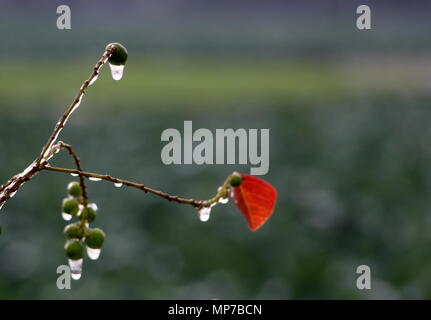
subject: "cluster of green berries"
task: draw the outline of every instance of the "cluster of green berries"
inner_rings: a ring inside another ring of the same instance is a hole
[[[71,260],[79,260],[83,258],[84,244],[87,248],[87,253],[91,259],[96,259],[99,255],[90,254],[90,252],[98,251],[99,253],[105,240],[105,233],[100,228],[90,228],[89,224],[95,220],[97,213],[97,206],[93,203],[85,204],[82,194],[82,188],[78,182],[72,182],[68,184],[67,188],[69,196],[63,200],[62,207],[63,211],[63,215],[67,215],[78,218],[78,221],[68,224],[64,229],[64,233],[67,239],[65,246],[66,257]]]

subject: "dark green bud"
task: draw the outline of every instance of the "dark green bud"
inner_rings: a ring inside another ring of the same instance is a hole
[[[235,173],[231,176],[230,182],[229,182],[231,186],[236,187],[240,185],[241,185],[242,181],[242,177],[239,174]]]
[[[85,217],[87,218],[88,223],[90,223],[94,221],[96,217],[97,213],[96,209],[94,209],[98,207],[94,206],[93,206],[90,204],[89,206],[83,209],[81,216],[82,218]]]
[[[82,258],[83,256],[83,247],[80,241],[78,240],[74,240],[66,242],[65,247],[66,255],[69,259],[74,260],[78,260]]]
[[[78,223],[68,224],[64,229],[64,233],[68,239],[80,238],[80,227]]]
[[[69,198],[65,198],[63,201],[62,208],[63,208],[63,212],[74,216],[75,215],[79,212],[79,204],[77,200]]]
[[[102,229],[97,228],[93,228],[95,229],[90,229],[88,234],[86,237],[85,241],[88,247],[94,249],[100,249],[103,245],[105,238],[105,234]]]
[[[115,50],[108,60],[108,62],[114,65],[124,65],[127,59],[128,55],[127,49],[122,45],[119,43],[111,43],[107,45],[106,49],[109,49],[112,45],[116,48]]]
[[[78,182],[74,181],[75,182],[70,182],[67,187],[67,189],[70,195],[77,198],[81,196],[82,194],[82,190],[80,185]]]

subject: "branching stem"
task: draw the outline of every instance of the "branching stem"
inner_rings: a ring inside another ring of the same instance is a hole
[[[164,198],[168,200],[183,204],[188,204],[198,208],[211,206],[218,202],[221,198],[226,198],[230,187],[229,182],[230,175],[213,198],[206,200],[187,199],[176,196],[154,189],[148,187],[143,184],[117,178],[107,175],[83,171],[81,165],[80,160],[76,153],[73,151],[72,146],[61,141],[55,144],[61,131],[72,114],[80,104],[87,88],[95,81],[99,74],[101,68],[116,50],[115,46],[109,46],[94,67],[88,79],[84,81],[72,103],[60,118],[38,157],[23,171],[10,179],[4,184],[0,186],[0,210],[9,198],[14,196],[18,189],[27,181],[31,179],[38,173],[43,170],[75,174],[79,176],[83,195],[83,204],[85,208],[88,203],[88,196],[84,177],[100,179],[136,188],[141,190],[147,193],[151,193]],[[69,153],[73,158],[75,163],[76,169],[63,168],[50,166],[48,162],[59,150],[64,148],[67,149]]]
[[[61,149],[63,148],[67,149],[67,150],[74,160],[75,164],[76,167],[79,172],[83,171],[81,166],[80,159],[73,149],[72,146],[61,141],[59,141],[53,148],[53,149],[57,148]],[[81,190],[82,190],[82,195],[83,203],[84,207],[87,207],[88,203],[88,197],[87,188],[86,188],[84,176],[79,174]]]

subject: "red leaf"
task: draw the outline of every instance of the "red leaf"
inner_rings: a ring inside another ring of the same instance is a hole
[[[275,205],[277,193],[275,188],[270,184],[256,177],[244,174],[240,174],[242,178],[242,183],[237,187],[232,187],[231,197],[233,198],[235,203],[246,219],[249,227],[251,231],[255,231],[261,227],[266,222],[273,212]]]

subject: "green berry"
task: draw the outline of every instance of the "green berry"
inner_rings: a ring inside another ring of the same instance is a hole
[[[234,187],[236,187],[240,185],[241,185],[242,181],[242,177],[239,174],[235,173],[233,174],[232,175],[230,181],[230,185]]]
[[[77,200],[69,198],[65,198],[63,201],[62,208],[63,206],[63,212],[72,215],[76,215],[79,211],[79,204]]]
[[[122,45],[119,43],[111,43],[107,45],[106,49],[111,48],[109,47],[114,46],[116,49],[113,53],[108,60],[108,62],[114,65],[124,65],[127,59],[128,55],[127,49]]]
[[[82,258],[83,256],[83,247],[80,241],[78,240],[74,240],[66,242],[65,247],[66,255],[69,259],[74,260],[78,260]]]
[[[103,245],[105,238],[105,234],[102,229],[96,228],[94,229],[90,229],[88,234],[86,237],[85,241],[88,247],[94,249],[100,249]]]
[[[68,224],[64,229],[64,233],[68,239],[80,238],[80,228],[78,223]]]
[[[98,207],[92,206],[91,203],[88,207],[84,208],[82,212],[81,217],[86,217],[89,224],[95,220],[97,213],[96,209],[94,209]]]
[[[67,189],[70,195],[77,198],[81,196],[82,195],[82,191],[81,187],[79,183],[75,181],[68,183]]]

